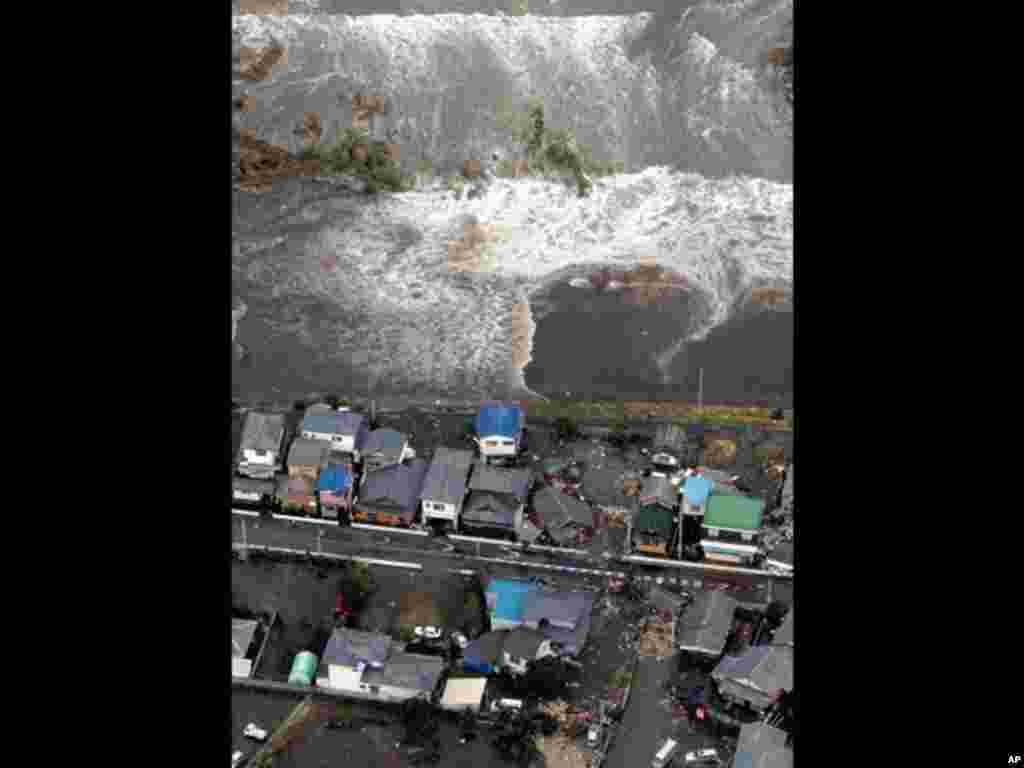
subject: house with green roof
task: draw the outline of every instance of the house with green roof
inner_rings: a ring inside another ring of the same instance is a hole
[[[707,560],[746,564],[759,553],[761,541],[761,523],[765,504],[760,498],[716,490],[707,497],[702,523],[703,537],[700,543]]]
[[[632,527],[633,543],[636,549],[642,553],[664,556],[670,556],[675,522],[675,514],[658,503],[651,503],[640,506]]]

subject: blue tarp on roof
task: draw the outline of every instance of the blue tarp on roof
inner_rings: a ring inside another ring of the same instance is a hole
[[[693,505],[701,505],[705,502],[714,486],[714,483],[705,477],[698,475],[692,475],[686,479],[683,487],[682,492],[687,502]]]
[[[481,437],[498,436],[513,438],[519,433],[522,425],[522,412],[520,406],[511,404],[482,405],[474,421],[474,427],[477,435]]]
[[[496,579],[492,579],[487,587],[485,595],[492,623],[522,623],[528,596],[532,589],[528,583],[521,581]]]
[[[325,491],[339,494],[344,492],[352,483],[352,479],[343,467],[339,465],[330,465],[321,471],[317,486],[317,491]]]

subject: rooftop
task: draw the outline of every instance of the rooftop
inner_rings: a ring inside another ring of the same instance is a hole
[[[695,505],[700,505],[704,503],[713,489],[714,483],[706,477],[698,474],[695,474],[688,477],[682,487],[681,491],[688,503]]]
[[[487,685],[487,678],[483,676],[472,677],[449,678],[446,682],[445,689],[440,703],[443,708],[450,709],[459,709],[465,707],[479,707]]]
[[[361,494],[360,503],[369,505],[388,504],[400,507],[408,523],[415,512],[424,478],[429,468],[424,460],[418,458],[408,463],[389,466],[368,474]]]
[[[323,465],[329,453],[329,446],[326,442],[298,437],[293,442],[288,455],[288,466],[312,466],[319,467]]]
[[[538,650],[546,638],[541,632],[524,627],[518,627],[508,632],[504,645],[504,651],[513,657],[524,658],[531,660],[535,658]]]
[[[724,689],[728,683],[735,688],[748,688],[766,695],[772,695],[780,689],[789,691],[793,689],[793,649],[786,646],[763,645],[748,648],[741,656],[725,656],[718,664],[711,675]]]
[[[742,495],[735,493],[716,492],[709,495],[705,510],[703,525],[709,528],[728,528],[752,531],[760,530],[764,502],[759,498]]]
[[[639,508],[634,526],[634,530],[638,532],[647,532],[652,531],[656,534],[664,537],[670,534],[673,523],[673,513],[658,504],[647,504]]]
[[[440,445],[436,450],[425,478],[420,498],[457,505],[462,501],[466,491],[469,472],[473,462],[472,451],[453,449]]]
[[[232,656],[238,658],[243,658],[247,655],[249,647],[254,637],[258,622],[253,620],[232,619]]]
[[[483,437],[498,436],[512,438],[519,432],[523,425],[524,417],[520,404],[504,403],[489,403],[481,406],[474,420],[474,428],[478,436]]]
[[[467,496],[461,519],[471,524],[490,525],[496,525],[504,527],[514,527],[516,515],[520,502],[507,496],[478,491],[472,492]]]
[[[336,464],[330,464],[321,471],[317,485],[317,490],[324,492],[331,492],[337,494],[342,493],[352,485],[352,477],[344,467]]]
[[[535,591],[526,600],[522,618],[525,624],[538,625],[542,619],[547,619],[551,626],[568,630],[574,629],[590,614],[594,601],[594,593],[582,591]]]
[[[276,451],[280,450],[285,430],[285,414],[271,414],[252,411],[247,413],[240,444],[242,450],[255,450]]]
[[[382,667],[365,669],[360,682],[369,685],[384,685],[412,689],[422,692],[432,692],[438,683],[445,665],[445,660],[437,656],[408,653],[396,653],[386,660]]]
[[[640,499],[653,499],[658,501],[669,507],[674,507],[677,501],[677,490],[669,478],[650,476],[643,479],[640,494]]]
[[[474,465],[468,488],[472,491],[483,491],[510,495],[524,501],[528,494],[532,478],[529,470],[518,468],[513,469],[496,467],[477,461]]]
[[[785,745],[787,736],[784,731],[761,723],[752,723],[741,726],[733,768],[793,768],[793,751]]]
[[[319,409],[315,410],[311,408],[306,413],[300,425],[300,431],[307,431],[325,434],[349,436],[356,437],[367,422],[365,415],[349,411],[340,411]]]
[[[360,662],[370,665],[379,665],[388,659],[391,647],[391,639],[388,635],[345,628],[337,628],[331,636],[323,653],[322,664],[329,664],[352,667],[356,667]]]
[[[732,597],[721,591],[713,590],[699,593],[692,604],[686,609],[678,622],[677,640],[684,649],[694,650],[712,655],[718,655],[724,650],[726,639],[731,629],[734,612],[738,602]]]
[[[365,439],[361,451],[364,456],[370,456],[379,453],[384,457],[398,461],[401,457],[403,448],[407,441],[407,436],[400,432],[389,428],[380,428],[370,432]]]
[[[513,621],[522,621],[527,601],[527,596],[533,592],[533,587],[525,581],[502,579],[491,579],[487,585],[485,591],[486,604],[493,621],[495,618]]]
[[[581,526],[593,526],[593,511],[590,506],[576,498],[565,494],[549,486],[545,486],[535,494],[533,501],[534,509],[539,515],[544,526],[550,529],[559,528],[570,523],[575,523]]]
[[[595,467],[587,470],[584,474],[581,486],[581,492],[588,501],[601,506],[617,507],[631,509],[633,503],[630,497],[626,496],[624,489],[625,476],[623,472],[604,467]]]

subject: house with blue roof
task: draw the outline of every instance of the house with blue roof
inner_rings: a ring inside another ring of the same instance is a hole
[[[703,520],[705,508],[708,498],[715,488],[715,483],[700,472],[692,472],[686,478],[680,489],[681,507],[682,514],[680,531],[681,543],[683,547],[695,545],[700,539],[702,535],[701,525]]]
[[[523,624],[527,602],[535,588],[527,582],[517,580],[491,579],[485,591],[485,597],[492,630],[515,628]]]
[[[317,492],[321,513],[325,518],[338,519],[343,516],[347,517],[350,513],[353,493],[353,478],[349,467],[337,464],[330,464],[321,471],[317,484]]]
[[[525,447],[524,436],[525,414],[521,405],[517,403],[489,402],[482,404],[474,420],[475,440],[481,455],[486,461],[515,458]]]

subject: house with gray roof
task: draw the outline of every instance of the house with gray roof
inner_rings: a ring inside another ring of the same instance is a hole
[[[246,416],[241,437],[237,467],[238,473],[247,477],[269,479],[282,467],[282,456],[285,431],[285,414],[274,414],[251,411]]]
[[[369,474],[387,467],[397,465],[414,454],[409,445],[408,436],[393,429],[387,428],[379,428],[368,433],[360,450],[364,473],[364,482]]]
[[[674,617],[678,615],[686,603],[682,596],[669,591],[655,583],[650,589],[645,599],[659,612],[668,614]]]
[[[466,532],[491,537],[515,539],[522,528],[526,501],[532,480],[531,471],[524,469],[509,469],[492,466],[476,461],[473,466],[468,487],[469,492],[464,503],[460,525]]]
[[[788,736],[785,731],[763,723],[748,723],[741,726],[732,768],[793,768],[794,762],[792,749],[786,745]]]
[[[731,630],[735,609],[739,603],[733,597],[720,590],[700,592],[693,602],[686,609],[677,623],[677,644],[681,651],[710,659],[717,659],[724,650],[727,638]]]
[[[719,692],[724,699],[747,704],[757,711],[763,711],[772,705],[781,691],[793,691],[793,648],[789,646],[762,645],[748,648],[741,656],[724,656],[712,672],[712,678],[717,684]]]
[[[330,447],[322,441],[298,437],[292,443],[288,456],[288,475],[293,478],[304,477],[314,482],[318,481],[320,469],[326,465]]]
[[[524,602],[522,621],[523,625],[529,628],[538,630],[553,643],[558,643],[561,653],[573,657],[581,652],[586,645],[591,625],[595,594],[588,591],[544,590],[530,593]]]
[[[401,652],[394,654],[388,658],[382,666],[364,669],[360,682],[361,691],[383,701],[402,701],[420,696],[432,699],[440,694],[440,685],[445,666],[445,660],[436,656]]]
[[[509,667],[512,672],[522,674],[526,672],[529,663],[546,656],[555,655],[552,646],[552,641],[541,632],[521,626],[507,632],[502,651],[504,665]]]
[[[394,464],[377,470],[364,477],[363,486],[353,508],[352,518],[363,523],[408,527],[415,521],[420,493],[428,470],[428,464],[420,458],[407,463]]]
[[[564,545],[574,540],[580,529],[593,529],[594,525],[592,508],[578,499],[563,493],[548,485],[536,492],[533,499],[533,508],[549,536],[558,543]]]
[[[326,406],[322,408],[311,407],[307,410],[299,427],[299,433],[303,438],[327,442],[332,453],[351,456],[354,461],[360,461],[360,451],[369,432],[369,422],[365,415],[346,409],[336,410]]]
[[[474,459],[473,452],[466,450],[452,449],[442,446],[436,450],[425,478],[420,495],[424,523],[438,521],[452,531],[458,531],[459,520],[466,494],[469,474]]]

